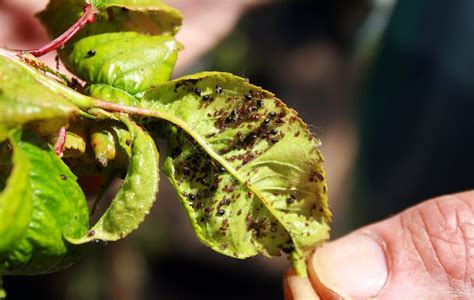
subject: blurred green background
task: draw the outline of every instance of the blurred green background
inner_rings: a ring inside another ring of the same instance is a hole
[[[472,134],[474,127],[474,50],[474,2],[467,0],[446,1],[436,0],[358,0],[309,1],[256,1],[247,3],[237,25],[216,47],[179,73],[183,74],[206,70],[228,71],[249,78],[251,82],[272,91],[298,112],[322,141],[330,195],[330,202],[334,215],[332,236],[337,237],[357,227],[386,217],[430,197],[473,187],[474,141]],[[168,183],[162,179],[158,200],[151,214],[139,230],[123,241],[107,244],[97,243],[90,246],[81,262],[62,273],[31,277],[9,277],[4,280],[11,299],[179,299],[283,299],[282,276],[289,265],[285,258],[269,260],[259,257],[243,261],[220,256],[200,244]]]

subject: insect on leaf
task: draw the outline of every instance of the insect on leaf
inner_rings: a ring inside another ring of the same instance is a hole
[[[6,51],[0,49],[0,140],[3,140],[1,136],[5,137],[6,129],[18,127],[31,122],[40,122],[40,127],[45,129],[44,131],[53,132],[66,124],[73,115],[78,112],[78,108],[67,100],[67,97],[63,91],[68,88],[41,73],[29,64],[39,63],[34,58],[27,56],[20,58],[8,55]]]
[[[174,9],[159,1],[143,0],[133,1],[90,1],[100,10],[94,22],[88,25],[81,31],[60,51],[60,55],[66,66],[74,73],[88,83],[87,90],[91,95],[113,102],[124,104],[133,104],[135,97],[141,96],[146,89],[169,79],[177,58],[177,53],[183,47],[173,37],[181,25],[181,15]],[[39,16],[53,37],[57,36],[67,29],[81,13],[84,5],[84,1],[78,0],[53,0]]]
[[[176,125],[169,133],[169,150],[165,162],[164,170],[179,195],[195,231],[202,242],[220,253],[239,258],[243,258],[262,253],[267,256],[279,255],[281,251],[288,253],[298,274],[304,276],[306,272],[304,260],[318,243],[328,238],[329,224],[331,217],[327,204],[327,192],[324,172],[322,167],[323,159],[318,149],[320,143],[294,111],[288,108],[271,93],[248,83],[242,78],[226,73],[206,72],[174,80],[152,89],[145,94],[141,102],[141,107],[156,111],[162,118]]]

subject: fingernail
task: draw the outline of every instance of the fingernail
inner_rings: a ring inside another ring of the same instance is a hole
[[[322,285],[336,293],[343,298],[360,299],[365,299],[377,296],[381,291],[388,277],[387,264],[384,252],[380,244],[370,237],[362,234],[354,234],[326,244],[318,250],[313,257],[312,264],[313,269]]]

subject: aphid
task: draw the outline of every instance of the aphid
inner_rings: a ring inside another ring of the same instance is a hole
[[[244,95],[245,99],[248,100],[252,100],[253,96],[252,98],[252,95],[247,93],[247,94]]]
[[[221,209],[219,209],[216,213],[217,216],[223,216],[225,214],[225,210]]]
[[[202,89],[196,88],[193,90],[196,95],[201,96],[202,91],[200,90]]]
[[[274,135],[278,134],[278,130],[274,129],[273,129],[269,132],[273,135]]]
[[[267,119],[264,119],[263,123],[264,125],[268,125],[270,123],[270,119],[269,118],[265,118]]]
[[[196,196],[193,194],[188,194],[188,196],[189,200],[194,201],[196,200]]]
[[[270,118],[271,117],[275,117],[276,115],[276,113],[272,111],[272,112],[269,113]]]
[[[94,230],[90,230],[87,235],[89,237],[91,237],[95,235],[95,231]]]
[[[257,135],[254,133],[250,133],[245,139],[244,141],[246,144],[250,144],[251,143],[256,139],[257,139]]]
[[[225,168],[221,166],[219,169],[221,172],[225,172],[227,170]]]
[[[210,100],[210,96],[208,95],[204,95],[202,98],[203,101],[209,101]]]
[[[216,84],[215,91],[217,94],[221,94],[223,90],[221,86],[217,85]]]
[[[291,194],[290,194],[288,198],[287,199],[287,203],[290,204],[294,203],[296,200],[296,196],[295,196]]]
[[[295,250],[294,244],[293,246],[292,244],[281,248],[284,253],[289,254]]]
[[[259,101],[258,99],[256,103],[257,107],[261,108],[262,106],[263,108],[264,103],[263,100],[259,99]]]
[[[131,144],[131,140],[126,140],[126,142],[125,142],[127,146],[130,146]]]
[[[67,176],[63,174],[61,174],[60,177],[62,180],[67,180]]]
[[[87,52],[87,56],[90,57],[91,57],[95,56],[96,52],[95,50],[90,50]]]

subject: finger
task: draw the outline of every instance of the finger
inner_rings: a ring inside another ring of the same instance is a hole
[[[442,197],[425,202],[384,221],[368,226],[335,241],[328,243],[316,252],[308,264],[308,269],[311,281],[322,299],[336,299],[340,297],[350,299],[365,299],[373,297],[380,299],[466,299],[474,296],[474,191]]]
[[[287,273],[284,280],[284,290],[285,300],[318,300],[319,298],[316,293],[309,279],[310,278],[303,278],[296,276],[295,272],[291,268]]]

